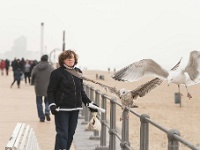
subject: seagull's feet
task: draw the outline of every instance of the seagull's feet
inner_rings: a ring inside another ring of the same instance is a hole
[[[192,97],[190,93],[188,93],[187,96],[190,100]]]
[[[183,95],[183,94],[179,92],[179,96],[180,100],[181,98]]]
[[[127,114],[126,119],[129,119],[129,114]],[[122,119],[124,118],[120,117],[120,121],[124,120]]]
[[[130,107],[133,108],[138,108],[138,106],[134,104]]]

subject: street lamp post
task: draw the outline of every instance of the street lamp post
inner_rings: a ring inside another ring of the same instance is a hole
[[[41,56],[42,56],[44,52],[43,51],[43,36],[44,32],[43,34],[44,30],[43,32],[44,24],[45,23],[41,23],[41,51],[40,49]]]
[[[62,49],[64,52],[65,48],[65,31],[63,31],[63,49]]]

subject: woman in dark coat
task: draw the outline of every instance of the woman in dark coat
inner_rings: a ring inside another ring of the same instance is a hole
[[[70,50],[66,50],[61,53],[59,57],[59,63],[60,67],[54,70],[51,75],[50,78],[50,82],[48,88],[48,94],[49,106],[51,111],[53,115],[55,115],[56,137],[55,150],[69,150],[73,139],[77,125],[78,115],[80,109],[81,111],[82,107],[82,101],[84,104],[91,103],[91,100],[87,97],[83,88],[83,81],[69,73],[66,69],[74,69],[77,71],[81,72],[82,71],[74,66],[78,63],[78,58],[76,53],[75,52]],[[95,112],[98,110],[94,109],[89,109],[93,112]],[[59,110],[61,111],[57,111],[57,108],[61,109]]]

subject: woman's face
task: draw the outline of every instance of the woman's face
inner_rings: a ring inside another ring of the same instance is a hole
[[[68,66],[69,67],[73,67],[75,62],[75,59],[73,53],[71,57],[72,58],[67,58],[64,60],[64,64]]]

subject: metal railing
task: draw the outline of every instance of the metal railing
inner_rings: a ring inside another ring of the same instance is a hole
[[[179,150],[180,146],[180,142],[181,143],[190,149],[195,150],[200,150],[200,149],[199,145],[198,147],[191,143],[181,137],[179,131],[175,129],[167,129],[158,124],[152,120],[150,118],[147,114],[140,114],[126,107],[122,110],[122,122],[121,133],[118,133],[117,127],[116,124],[116,106],[123,107],[121,103],[117,102],[117,100],[106,95],[95,89],[89,85],[86,85],[84,82],[84,86],[87,96],[98,105],[106,110],[106,112],[104,113],[99,114],[98,117],[101,122],[101,129],[100,134],[98,131],[94,131],[94,135],[90,138],[100,139],[100,145],[94,149],[97,150],[116,150],[120,148],[118,148],[120,145],[121,150],[133,150],[131,147],[129,140],[129,119],[125,118],[129,115],[134,115],[140,119],[140,138],[139,149],[142,150],[148,150],[149,148],[149,125],[151,125],[157,128],[166,134],[168,140],[167,149],[170,150]],[[84,117],[85,121],[83,122],[88,123],[90,116],[91,118],[89,110],[84,108],[82,112],[82,117]],[[107,102],[111,103],[110,104],[110,119],[108,122],[107,115]],[[117,137],[120,142],[121,143],[117,145],[116,139]],[[107,142],[107,138],[109,135],[109,141]]]

